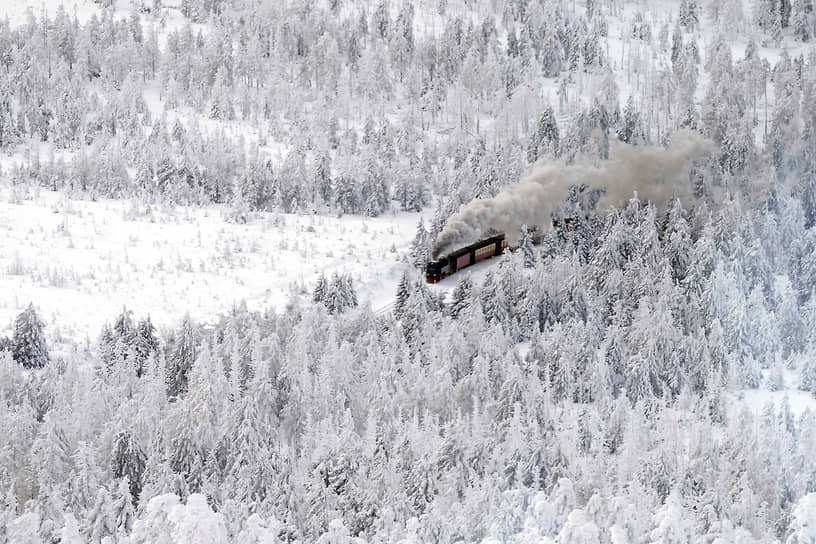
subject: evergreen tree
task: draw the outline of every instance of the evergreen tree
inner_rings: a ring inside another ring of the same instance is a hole
[[[674,199],[669,210],[665,229],[663,233],[664,251],[672,270],[672,276],[677,281],[682,281],[686,275],[692,255],[692,243],[690,230],[680,199]]]
[[[521,236],[519,244],[519,248],[523,256],[524,267],[530,269],[535,268],[536,262],[536,255],[535,250],[530,232],[526,224],[522,226],[521,232]]]
[[[800,390],[809,392],[816,398],[816,356],[816,349],[812,343],[811,343],[804,354],[803,359],[802,366],[800,370],[800,381],[799,388]]]
[[[133,346],[135,358],[136,373],[137,377],[141,377],[147,370],[146,364],[154,357],[158,356],[160,347],[159,342],[155,334],[155,328],[152,323],[149,315],[147,318],[141,319],[136,327],[135,334],[133,341]]]
[[[694,32],[699,24],[699,17],[698,13],[699,9],[696,0],[681,0],[679,11],[679,16],[678,21],[681,26],[685,27],[687,31]]]
[[[12,346],[13,359],[26,368],[42,368],[50,361],[43,331],[44,325],[37,313],[32,303],[15,319],[14,328],[14,334],[11,342]]]
[[[481,295],[482,311],[486,320],[490,323],[504,324],[509,323],[510,310],[506,298],[506,294],[499,282],[497,282],[495,276],[492,272],[488,272],[483,285]]]
[[[116,521],[110,494],[106,488],[102,487],[98,491],[95,503],[93,509],[88,518],[89,523],[85,531],[88,541],[94,544],[102,544],[103,539],[108,539],[116,534]]]
[[[325,204],[330,205],[334,203],[331,173],[331,164],[329,155],[325,152],[321,152],[315,159],[314,168],[315,183],[318,193]]]
[[[631,94],[624,109],[623,125],[618,132],[618,138],[622,141],[629,144],[636,145],[645,143],[646,138],[644,129],[642,123],[640,112],[635,109],[633,96]]]
[[[791,24],[795,36],[803,42],[807,42],[813,37],[814,29],[814,21],[812,0],[793,0],[791,8]]]
[[[229,454],[225,474],[225,485],[228,491],[228,496],[247,504],[263,505],[267,501],[273,501],[276,496],[276,488],[279,481],[279,461],[274,452],[274,431],[261,426],[262,421],[258,416],[258,403],[254,395],[245,395],[235,407],[236,412],[230,425],[229,436]]]
[[[344,274],[341,278],[341,289],[343,293],[343,298],[346,302],[346,307],[358,307],[358,302],[357,295],[353,285],[353,281],[350,274]]]
[[[559,136],[559,131],[552,107],[548,106],[544,111],[540,117],[536,131],[532,136],[528,149],[528,162],[534,162],[540,157],[549,155],[554,156],[558,156]]]
[[[359,195],[357,189],[355,180],[351,177],[347,175],[342,175],[336,179],[336,206],[344,213],[357,213],[360,208]]]
[[[127,475],[119,480],[118,484],[111,502],[111,508],[117,530],[117,537],[124,538],[131,532],[136,515],[129,483]]]
[[[411,282],[407,271],[405,269],[398,284],[394,307],[394,316],[398,319],[400,319],[405,306],[405,304],[410,294]]]
[[[469,275],[458,282],[452,293],[452,300],[449,311],[452,317],[456,318],[459,317],[463,310],[469,306],[472,302],[471,297],[473,289],[473,283]]]
[[[429,234],[424,225],[424,220],[420,217],[415,236],[410,246],[410,258],[413,265],[418,268],[423,269],[430,260],[431,254],[431,240]]]
[[[545,77],[552,78],[557,77],[563,69],[564,63],[564,52],[562,44],[558,39],[554,32],[549,32],[545,38],[540,56],[541,62],[542,73]]]
[[[324,273],[321,274],[316,283],[313,292],[313,296],[312,298],[315,303],[325,303],[329,286],[326,278]]]
[[[130,431],[120,431],[113,439],[113,450],[111,454],[111,468],[114,478],[127,478],[129,489],[133,504],[138,504],[139,494],[142,488],[143,478],[146,466],[146,457],[142,450],[136,442]]]
[[[167,393],[170,398],[180,396],[187,392],[188,376],[196,357],[198,340],[198,336],[189,314],[183,319],[167,358],[165,379],[167,384]]]

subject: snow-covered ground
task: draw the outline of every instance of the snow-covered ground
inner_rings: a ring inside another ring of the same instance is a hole
[[[84,22],[101,9],[101,4],[96,3],[92,0],[1,0],[0,5],[0,17],[8,19],[11,27],[27,23],[29,10],[39,19],[45,14],[52,18],[61,4],[65,10],[71,17],[75,15],[80,22]],[[117,15],[125,16],[131,11],[133,2],[129,0],[120,0],[114,3]]]
[[[816,411],[816,398],[808,392],[791,389],[776,391],[774,392],[760,389],[740,391],[735,397],[735,402],[738,405],[742,404],[750,409],[754,413],[759,415],[762,411],[769,403],[773,405],[777,412],[786,401],[792,413],[795,417],[800,417],[805,410]]]
[[[251,308],[281,307],[293,291],[309,290],[320,273],[351,272],[362,304],[369,303],[376,309],[391,299],[404,266],[400,260],[412,240],[419,214],[412,213],[387,214],[376,219],[357,216],[334,217],[285,214],[255,214],[246,225],[229,222],[222,206],[153,208],[131,201],[79,201],[45,190],[17,204],[9,203],[10,189],[0,188],[0,278],[0,335],[10,333],[14,317],[32,301],[53,330],[58,326],[61,335],[78,340],[95,337],[104,323],[113,319],[124,305],[138,315],[150,314],[155,324],[173,324],[186,312],[204,321],[228,310],[232,305],[245,299]]]

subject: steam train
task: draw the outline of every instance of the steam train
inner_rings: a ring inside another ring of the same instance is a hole
[[[503,233],[482,240],[453,252],[435,261],[430,261],[426,266],[426,282],[430,284],[437,283],[442,279],[462,269],[494,256],[501,255],[509,245]],[[530,229],[531,240],[536,244],[540,243],[542,234],[538,229]]]

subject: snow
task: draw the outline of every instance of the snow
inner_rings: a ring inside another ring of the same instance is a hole
[[[27,22],[29,10],[38,18],[44,13],[53,16],[59,6],[63,5],[67,12],[72,15],[75,13],[80,20],[85,20],[90,17],[93,13],[98,13],[99,9],[99,5],[92,2],[92,0],[77,0],[73,2],[69,1],[51,0],[36,1],[34,0],[4,0],[0,6],[0,16],[7,19],[12,27],[24,24]]]
[[[229,541],[223,514],[213,512],[207,503],[206,497],[201,494],[193,494],[188,497],[186,504],[182,504],[175,494],[167,494],[150,499],[143,519],[137,520],[129,540],[131,544],[154,542],[173,542],[179,544],[191,543],[202,544],[216,544]]]
[[[811,393],[792,389],[778,391],[758,390],[747,390],[739,391],[734,398],[735,402],[739,404],[741,403],[758,416],[769,403],[773,405],[777,412],[786,401],[788,403],[792,414],[797,417],[801,415],[805,410],[816,411],[816,398]]]
[[[414,213],[387,214],[377,218],[258,213],[246,225],[227,222],[228,210],[220,206],[194,207],[149,207],[135,201],[84,201],[71,199],[58,192],[40,191],[18,204],[9,203],[10,189],[0,189],[0,236],[4,241],[0,259],[0,335],[9,334],[14,318],[32,301],[47,325],[45,333],[79,340],[95,338],[104,323],[112,320],[125,306],[137,316],[150,315],[156,325],[173,325],[187,312],[197,320],[208,321],[244,300],[251,309],[281,308],[293,293],[309,292],[319,274],[351,273],[361,304],[370,303],[375,310],[392,299],[404,266],[399,257],[407,252],[419,217]]]
[[[66,514],[64,522],[66,523],[60,532],[60,542],[63,544],[82,544],[83,540],[80,534],[80,530],[79,523],[73,514]]]
[[[28,512],[20,516],[8,524],[4,536],[8,542],[13,542],[19,544],[36,544],[41,541],[38,534],[41,518],[36,512]]]
[[[816,543],[816,493],[809,493],[799,500],[793,510],[792,535],[787,539],[788,544],[812,544]]]
[[[92,0],[3,0],[0,4],[0,18],[8,19],[11,27],[27,23],[29,10],[39,19],[44,13],[51,17],[55,14],[61,4],[69,15],[76,15],[80,23],[88,20],[92,15],[97,14],[103,9],[100,4],[96,3]],[[116,0],[114,12],[116,17],[126,16],[132,11],[133,0]]]
[[[8,186],[0,172],[0,337],[11,334],[13,319],[32,301],[46,323],[50,342],[90,340],[126,306],[139,318],[149,314],[158,326],[173,326],[188,311],[196,321],[207,323],[243,301],[252,309],[282,308],[293,296],[307,297],[319,274],[345,273],[353,277],[360,301],[380,314],[391,312],[396,285],[406,267],[405,260],[419,216],[413,213],[388,213],[379,218],[271,213],[253,213],[246,224],[232,223],[224,206],[189,207],[146,204],[137,200],[81,200],[62,193]],[[589,487],[607,483],[576,461],[560,483],[552,497],[532,491],[522,501],[507,491],[507,504],[515,505],[519,523],[508,529],[509,523],[473,520],[490,527],[482,542],[628,542],[630,533],[655,542],[694,541],[701,525],[689,521],[700,514],[685,504],[678,485],[651,518],[639,519],[624,507],[647,510],[649,503],[636,504],[637,493],[621,502],[621,512],[600,510],[592,501],[584,504]],[[611,12],[609,31],[601,46],[619,89],[621,107],[630,95],[653,127],[661,116],[650,94],[661,71],[672,69],[667,52],[657,47],[657,32],[679,3],[672,0],[645,2],[605,2],[601,8]],[[254,514],[238,521],[212,509],[203,494],[191,494],[186,501],[170,493],[140,502],[140,516],[127,542],[206,542],[277,543],[284,525],[276,519]],[[509,140],[522,134],[519,120],[532,118],[547,102],[553,103],[561,129],[607,87],[604,72],[586,73],[580,69],[572,75],[524,83],[498,111],[477,111],[481,127],[501,128],[489,135]],[[277,163],[299,142],[268,140],[277,119],[257,122],[215,120],[187,105],[166,112],[160,82],[145,84],[142,92],[154,120],[165,114],[168,122],[195,125],[207,136],[257,143]],[[816,397],[798,390],[800,361],[793,361],[778,380],[760,382],[783,391],[751,390],[722,393],[737,410],[743,406],[759,415],[771,404],[777,411],[787,404],[795,417],[816,408]],[[816,493],[803,496],[783,513],[791,515],[786,544],[816,543]],[[420,518],[408,519],[404,532],[396,514],[385,504],[378,518],[398,528],[376,541],[421,542],[430,515],[444,503],[441,499]],[[12,26],[25,24],[31,14],[53,16],[62,0],[0,0],[0,13]],[[37,542],[45,522],[42,511],[20,505],[19,516],[0,531],[10,542]],[[695,415],[664,409],[670,441],[659,449],[698,460],[690,445],[679,441]],[[439,38],[451,17],[435,17],[439,0],[416,0],[415,35]],[[445,296],[465,277],[478,284],[508,256],[482,261],[429,288]],[[500,17],[495,2],[447,0],[448,11],[477,26],[488,16]],[[172,4],[159,15],[141,15],[143,25],[156,28],[163,49],[168,34],[189,24]],[[64,543],[82,542],[85,524],[79,509],[61,516],[58,535]],[[753,542],[749,530],[724,518],[707,536],[716,535],[714,542]],[[362,543],[340,519],[333,519],[324,535],[309,535],[317,543]],[[42,156],[71,154],[27,139],[8,157],[0,157],[2,173],[35,147]],[[566,459],[604,463],[604,457],[578,456],[572,452],[568,405],[557,433]],[[696,40],[704,63],[718,31],[705,23],[683,38]],[[67,0],[65,8],[82,22],[106,9],[90,0]],[[652,26],[652,44],[631,39],[629,25],[640,10]],[[763,122],[775,98],[770,84],[769,100],[759,102],[755,134],[761,142]],[[394,112],[410,106],[399,95],[382,115],[397,125],[405,118]],[[455,116],[425,129],[429,140],[455,127]],[[117,18],[129,15],[138,0],[117,0],[112,12]],[[758,54],[774,65],[784,48],[759,45]],[[645,475],[649,459],[637,458],[637,449],[620,454],[621,463],[641,464]],[[813,47],[785,40],[783,44],[791,55],[807,54]],[[741,37],[728,42],[735,60],[743,56],[746,40]],[[711,82],[701,69],[696,97],[699,103]],[[13,434],[23,436],[26,411],[20,417],[12,413]],[[435,439],[413,447],[433,460]],[[558,90],[563,80],[570,98],[565,106],[558,105]],[[57,409],[82,409],[54,394]],[[768,496],[760,480],[747,479],[734,485],[751,485]],[[514,348],[523,359],[532,343],[521,341]],[[447,109],[464,89],[449,89]],[[403,3],[398,1],[389,3],[393,20]],[[501,439],[484,433],[489,450]],[[791,292],[791,285],[781,285],[777,277],[775,292]],[[585,2],[571,2],[576,15],[586,8]],[[191,24],[193,32],[208,32],[209,25]],[[420,392],[435,400],[436,393],[430,387]],[[321,103],[307,103],[303,109],[310,113]],[[346,127],[360,127],[355,120],[344,120]],[[632,418],[631,435],[641,429]],[[473,426],[489,421],[476,415]],[[320,413],[304,408],[304,418]],[[502,486],[483,486],[492,494]],[[757,517],[767,517],[765,502]],[[341,10],[357,8],[347,1]]]
[[[282,525],[275,519],[266,521],[257,514],[252,514],[246,521],[244,529],[237,536],[236,541],[245,544],[281,544],[277,536]]]
[[[335,519],[330,521],[328,531],[317,539],[317,544],[365,544],[364,539],[351,537],[348,530],[341,519]]]

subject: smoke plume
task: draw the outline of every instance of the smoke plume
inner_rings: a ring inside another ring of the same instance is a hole
[[[505,233],[510,243],[517,242],[522,224],[546,228],[550,225],[552,209],[564,199],[571,185],[584,183],[592,187],[606,189],[598,204],[603,208],[613,206],[632,197],[635,191],[639,197],[661,205],[674,196],[683,197],[688,195],[688,179],[686,166],[690,160],[702,157],[712,150],[714,144],[697,133],[683,130],[675,133],[671,147],[667,149],[655,146],[631,146],[616,141],[610,143],[610,158],[597,166],[575,164],[567,165],[562,162],[547,163],[536,167],[529,175],[490,199],[476,199],[463,206],[448,221],[433,247],[434,259],[478,239],[491,229]]]

